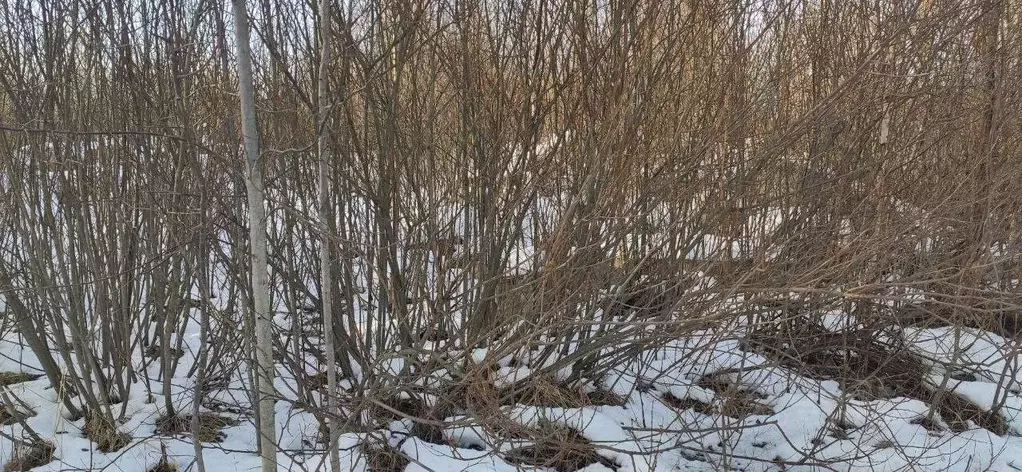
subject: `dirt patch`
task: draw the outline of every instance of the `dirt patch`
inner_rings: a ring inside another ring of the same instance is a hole
[[[54,456],[55,446],[49,442],[38,442],[34,443],[19,443],[14,446],[11,459],[4,468],[4,472],[15,472],[28,471],[33,468],[48,464],[54,460]]]
[[[201,442],[221,442],[226,438],[226,434],[221,430],[239,424],[236,420],[208,412],[199,413],[199,428],[198,437]],[[178,415],[173,417],[163,416],[156,420],[156,434],[167,436],[192,435],[192,415]]]

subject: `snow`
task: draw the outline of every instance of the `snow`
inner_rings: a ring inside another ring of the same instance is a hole
[[[1015,470],[1022,467],[1022,398],[1019,393],[1019,353],[1015,341],[970,328],[904,328],[897,333],[932,368],[927,377],[932,385],[946,384],[949,389],[985,409],[998,408],[1010,429],[1003,437],[974,425],[963,431],[954,431],[920,399],[898,397],[863,400],[841,390],[836,381],[807,378],[743,346],[744,325],[701,331],[648,350],[612,368],[608,376],[581,385],[587,393],[603,388],[620,396],[624,404],[559,407],[518,404],[501,407],[499,414],[521,426],[540,430],[553,424],[579,432],[612,467],[598,462],[580,469],[586,471],[646,472],[731,470],[754,471],[800,470],[921,470],[944,471]],[[35,413],[25,423],[56,446],[56,460],[35,471],[99,470],[144,472],[160,460],[163,448],[180,470],[188,470],[195,458],[190,435],[156,436],[156,420],[165,414],[157,368],[149,366],[151,395],[142,382],[132,385],[132,395],[125,400],[119,430],[132,436],[131,444],[118,452],[102,453],[82,433],[83,419],[70,419],[45,377],[5,388]],[[337,446],[341,452],[342,470],[369,470],[361,446],[383,438],[410,458],[406,471],[445,471],[494,472],[549,469],[507,462],[504,453],[529,441],[502,437],[467,411],[446,418],[440,444],[412,435],[412,420],[395,421],[379,431],[344,432]],[[276,405],[279,471],[310,470],[325,466],[326,455],[319,437],[319,419],[298,402],[295,377],[281,366],[276,385],[283,398]],[[244,414],[218,413],[239,422],[225,429],[223,442],[203,444],[205,465],[212,472],[258,470],[253,421]],[[523,382],[555,365],[565,353],[542,357],[539,348],[513,353],[490,348],[448,353],[453,357],[462,353],[479,366],[490,366],[495,388]],[[39,363],[13,332],[0,339],[0,371],[39,373]],[[184,376],[198,347],[194,331],[185,332],[185,355],[170,386],[175,407],[190,413],[193,381]],[[223,386],[208,396],[243,413],[248,406],[243,367]],[[752,398],[758,409],[737,415],[729,409],[735,394],[701,382],[709,376]],[[393,353],[380,357],[372,375],[392,379],[407,364],[407,357]],[[855,319],[835,310],[819,315],[820,324],[827,330],[860,329]],[[418,385],[432,388],[452,378],[449,365],[424,375]],[[0,439],[0,468],[10,459],[13,445],[7,436]],[[707,407],[680,409],[666,400],[670,397]],[[5,435],[21,437],[22,425],[3,425]],[[416,394],[432,406],[439,400],[431,394]],[[555,379],[565,380],[571,368],[556,371]],[[937,427],[927,430],[922,419],[930,417]]]
[[[520,470],[498,457],[483,451],[429,443],[413,437],[402,442],[401,451],[411,457],[415,458],[404,471],[409,472],[431,472],[444,470],[455,471],[504,472],[514,472]]]

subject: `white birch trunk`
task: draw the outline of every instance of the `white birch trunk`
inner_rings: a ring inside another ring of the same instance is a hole
[[[263,472],[276,472],[275,422],[274,413],[274,367],[271,334],[272,315],[269,304],[269,285],[267,259],[266,217],[264,205],[264,190],[258,139],[248,20],[245,0],[232,0],[235,25],[243,141],[246,158],[246,180],[251,252],[251,268],[252,298],[256,344],[256,363],[259,448]]]

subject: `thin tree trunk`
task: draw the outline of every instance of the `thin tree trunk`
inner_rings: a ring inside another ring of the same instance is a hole
[[[209,339],[209,318],[213,308],[210,302],[212,295],[210,284],[210,251],[208,244],[210,240],[217,240],[209,237],[209,225],[207,220],[209,199],[207,186],[203,184],[200,207],[199,241],[198,248],[200,253],[196,261],[196,267],[199,280],[198,284],[200,300],[200,349],[197,361],[196,382],[193,392],[193,399],[191,423],[193,445],[197,472],[205,472],[203,449],[199,436],[201,425],[200,409],[203,395],[210,347]],[[195,169],[201,173],[202,168],[201,164],[195,159]]]
[[[199,287],[201,300],[200,311],[200,349],[197,361],[196,382],[193,392],[193,399],[191,423],[192,436],[197,472],[205,472],[205,468],[202,444],[199,438],[199,432],[201,428],[200,408],[202,401],[206,371],[208,367],[208,356],[209,346],[208,335],[209,317],[211,310],[209,301],[211,297],[210,293],[208,268],[209,266],[208,249],[205,244],[200,244],[202,253],[198,259],[197,264],[199,276]],[[200,238],[207,240],[205,217],[204,212],[203,221],[200,227],[202,231]]]
[[[337,396],[336,349],[334,327],[332,262],[332,254],[330,240],[333,218],[329,188],[329,143],[326,124],[329,116],[329,63],[331,56],[330,28],[331,24],[330,0],[320,0],[320,28],[321,54],[318,75],[318,85],[319,117],[317,126],[319,163],[319,212],[321,220],[320,260],[321,276],[321,313],[323,324],[327,371],[327,410],[326,418],[329,434],[329,439],[327,444],[331,472],[340,472],[339,452],[337,446],[339,432],[337,422],[338,407]]]
[[[276,471],[275,425],[274,410],[274,367],[271,334],[272,315],[269,304],[269,283],[267,265],[267,242],[263,179],[259,149],[249,33],[248,17],[244,0],[233,0],[235,24],[243,142],[246,156],[247,172],[246,178],[251,254],[251,265],[252,303],[256,343],[256,374],[258,381],[258,424],[259,450],[262,460],[262,472]]]

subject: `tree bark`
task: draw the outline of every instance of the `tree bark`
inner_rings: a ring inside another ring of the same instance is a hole
[[[337,422],[338,407],[337,392],[336,348],[334,327],[332,257],[330,238],[333,226],[333,216],[329,188],[329,162],[330,158],[328,134],[326,125],[329,114],[329,62],[332,56],[330,36],[331,17],[330,0],[319,0],[321,54],[318,73],[318,118],[317,129],[319,164],[319,212],[321,220],[320,261],[321,277],[321,313],[323,324],[327,371],[327,412],[326,416],[329,438],[327,445],[331,472],[340,472],[339,452],[337,446],[339,432]]]
[[[264,205],[264,188],[258,138],[249,34],[248,16],[244,0],[233,0],[235,23],[239,86],[243,141],[246,158],[246,177],[251,257],[252,313],[254,317],[256,345],[256,365],[259,451],[262,459],[262,472],[276,471],[275,424],[274,411],[274,368],[271,333],[272,315],[269,304],[269,285],[267,259],[266,215]]]

